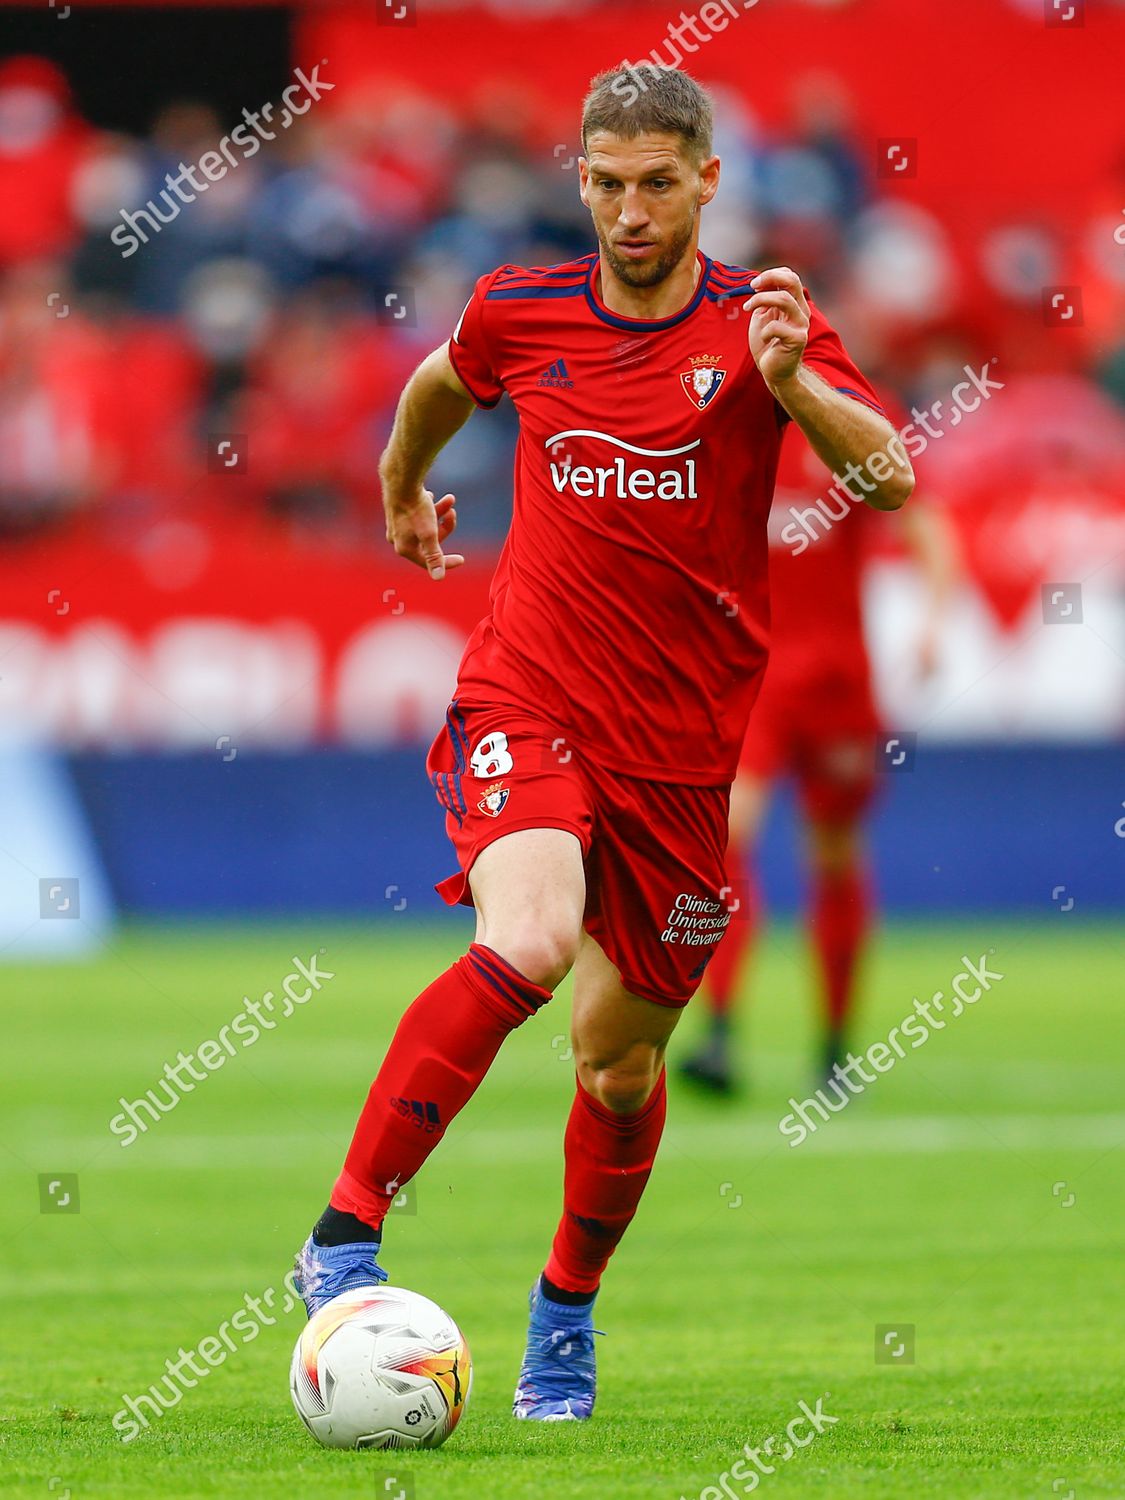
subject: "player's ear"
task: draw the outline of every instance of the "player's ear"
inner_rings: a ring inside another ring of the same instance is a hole
[[[698,170],[700,181],[700,206],[709,203],[714,197],[718,187],[720,174],[720,159],[716,156],[711,156],[700,163]]]
[[[588,193],[589,171],[588,160],[584,157],[580,156],[578,160],[580,191],[580,197],[583,204],[589,207]]]

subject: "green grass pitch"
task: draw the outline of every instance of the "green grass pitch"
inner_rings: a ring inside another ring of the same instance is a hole
[[[73,967],[6,967],[0,1244],[6,1260],[0,1494],[37,1497],[370,1497],[643,1500],[745,1493],[733,1463],[819,1399],[837,1422],[758,1483],[760,1493],[812,1497],[1087,1497],[1125,1494],[1122,1354],[1125,944],[1119,926],[1079,925],[1053,911],[1035,929],[988,920],[885,930],[870,964],[858,1041],[864,1047],[986,949],[1004,980],[794,1150],[776,1129],[791,1092],[809,1093],[813,1038],[808,964],[798,932],[776,929],[761,952],[742,1034],[752,1093],[725,1107],[673,1086],[669,1127],[646,1199],[608,1274],[598,1308],[601,1395],[588,1425],[518,1425],[508,1411],[523,1340],[526,1289],[541,1266],[559,1208],[562,1128],[571,1093],[566,992],[508,1042],[492,1074],[417,1181],[416,1211],[389,1220],[383,1259],[393,1279],[437,1299],[461,1322],[475,1357],[475,1387],[465,1420],[444,1450],[415,1454],[342,1453],[318,1449],[289,1408],[286,1365],[303,1316],[299,1308],[232,1352],[137,1440],[123,1444],[110,1422],[125,1393],[139,1394],[253,1296],[280,1284],[341,1162],[354,1117],[401,1006],[461,949],[465,931],[453,920],[438,927],[131,930],[97,961]],[[219,1070],[128,1148],[108,1130],[120,1095],[137,1098],[175,1056],[208,1036],[320,947],[335,977],[307,1004]],[[39,1174],[78,1173],[79,1212],[41,1211]],[[876,1325],[914,1329],[914,1361],[876,1362]],[[680,1054],[699,1026],[689,1011],[672,1046]]]

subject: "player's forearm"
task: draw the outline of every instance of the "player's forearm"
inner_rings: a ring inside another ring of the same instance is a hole
[[[802,430],[816,453],[833,473],[833,477],[856,498],[879,510],[896,510],[905,504],[914,487],[914,473],[904,448],[889,420],[858,401],[835,390],[802,364],[790,379],[770,385],[771,392]]]
[[[467,420],[474,408],[472,399],[460,384],[449,363],[446,351],[443,347],[426,358],[410,378],[400,398],[391,435],[379,463],[385,509],[401,502],[413,504],[435,457]]]

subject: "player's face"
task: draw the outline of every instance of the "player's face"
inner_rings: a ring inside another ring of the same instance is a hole
[[[588,142],[589,157],[580,161],[581,196],[591,213],[604,256],[614,274],[627,286],[648,287],[664,281],[689,254],[694,255],[698,237],[700,208],[713,197],[718,183],[719,162],[715,157],[696,164],[681,138],[675,134],[649,133],[630,139],[595,131]]]

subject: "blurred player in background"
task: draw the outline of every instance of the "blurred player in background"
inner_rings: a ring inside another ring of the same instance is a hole
[[[848,1024],[853,1012],[857,975],[871,927],[873,908],[862,826],[874,798],[879,724],[863,627],[861,583],[872,540],[869,508],[832,497],[833,479],[798,428],[790,426],[783,441],[770,526],[771,652],[763,687],[751,714],[731,799],[730,840],[726,861],[734,916],[706,969],[703,991],[709,1022],[704,1042],[680,1065],[683,1075],[717,1093],[729,1093],[736,1085],[731,1016],[745,962],[761,928],[762,905],[752,857],[774,780],[787,775],[795,780],[803,816],[809,880],[808,936],[815,955],[823,1021],[822,1065],[826,1077],[846,1058]],[[925,679],[936,667],[941,621],[955,575],[953,536],[939,509],[914,504],[894,524],[921,574],[927,599],[915,656],[919,675]]]

